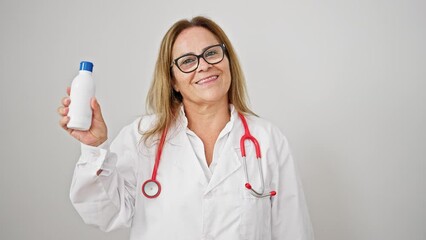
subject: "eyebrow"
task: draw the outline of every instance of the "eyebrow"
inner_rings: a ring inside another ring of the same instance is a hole
[[[196,53],[192,52],[187,52],[189,53],[185,53],[181,55],[180,55],[177,57],[175,58],[179,58],[187,55],[197,55]],[[201,52],[203,52],[207,49],[213,46],[218,45],[221,43],[217,43],[215,44],[214,44],[204,47]]]

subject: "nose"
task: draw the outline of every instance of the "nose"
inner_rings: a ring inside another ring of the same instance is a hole
[[[205,61],[203,57],[200,57],[199,59],[199,63],[197,71],[199,72],[202,71],[206,71],[213,65]]]

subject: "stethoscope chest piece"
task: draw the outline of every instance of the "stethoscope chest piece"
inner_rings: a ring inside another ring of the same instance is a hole
[[[159,182],[155,180],[151,179],[148,180],[143,183],[142,188],[142,193],[148,198],[155,198],[160,194],[161,190],[161,186]]]

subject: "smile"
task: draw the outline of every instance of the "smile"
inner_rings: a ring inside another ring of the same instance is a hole
[[[210,76],[206,78],[201,79],[194,83],[197,84],[199,84],[197,85],[208,83],[214,81],[218,78],[218,75],[212,75],[214,76]]]

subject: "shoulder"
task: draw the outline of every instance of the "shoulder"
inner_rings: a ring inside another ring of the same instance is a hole
[[[119,132],[113,139],[110,145],[111,152],[121,153],[124,151],[138,152],[142,150],[142,145],[141,145],[143,133],[149,130],[150,126],[154,123],[156,119],[156,115],[145,115],[138,117],[128,124],[123,127]]]
[[[148,115],[144,115],[140,117],[133,122],[134,126],[138,132],[145,132],[152,128],[153,126],[156,122],[158,118],[156,114],[152,114]]]
[[[139,141],[143,133],[150,129],[155,122],[157,118],[156,115],[143,115],[135,119],[130,123],[122,128],[118,134],[116,138],[116,139],[129,138],[129,137],[134,141]]]
[[[252,115],[248,115],[244,117],[247,119],[247,124],[252,135],[263,140],[264,141],[269,142],[280,145],[285,144],[287,144],[287,139],[279,127],[270,121],[266,119],[256,116]]]
[[[250,130],[252,129],[258,131],[263,131],[270,134],[272,133],[275,134],[283,135],[280,129],[275,124],[270,121],[260,117],[252,115],[248,115],[244,117],[247,119],[247,123],[249,126]]]

